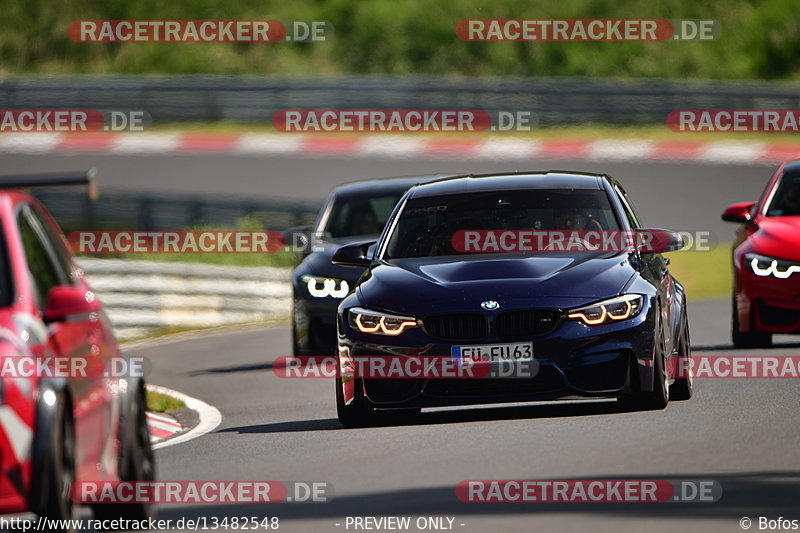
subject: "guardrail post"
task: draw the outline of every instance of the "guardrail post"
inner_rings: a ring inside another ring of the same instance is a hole
[[[149,196],[141,196],[139,204],[139,224],[142,229],[146,231],[153,231],[153,219],[152,215],[153,203],[153,199]]]

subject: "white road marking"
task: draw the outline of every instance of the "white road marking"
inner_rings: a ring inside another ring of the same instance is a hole
[[[136,133],[129,134],[121,134],[115,138],[112,146],[109,152],[117,154],[135,154],[158,153],[167,153],[173,151],[179,144],[181,138],[180,134]]]

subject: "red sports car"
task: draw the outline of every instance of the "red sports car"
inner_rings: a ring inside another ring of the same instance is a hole
[[[742,223],[738,230],[733,250],[734,285],[733,302],[732,336],[735,346],[745,348],[770,347],[774,333],[800,333],[800,231],[800,160],[783,163],[772,177],[758,202],[744,202],[729,206],[722,215],[723,220]]]
[[[0,178],[0,360],[3,370],[0,374],[0,514],[30,512],[55,519],[71,519],[76,509],[69,494],[73,482],[148,481],[154,478],[154,462],[145,415],[144,382],[135,375],[115,376],[105,370],[121,356],[104,310],[71,257],[61,230],[39,202],[31,196],[13,189],[34,185],[70,185],[90,183],[90,174],[80,176]],[[94,513],[104,518],[144,519],[152,510],[144,504],[118,505],[98,506]],[[99,360],[101,372],[66,372],[51,367],[59,360]],[[21,361],[34,361],[25,372]],[[50,524],[47,530],[71,529]]]

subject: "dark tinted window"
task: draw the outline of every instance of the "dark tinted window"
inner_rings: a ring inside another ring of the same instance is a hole
[[[64,248],[63,239],[60,233],[55,232],[60,231],[53,228],[45,220],[39,209],[35,206],[31,206],[31,210],[29,215],[36,225],[41,231],[43,241],[47,246],[48,251],[52,252],[52,256],[55,262],[59,275],[62,279],[63,284],[74,284],[72,273],[73,266],[70,255]]]
[[[369,196],[347,196],[337,197],[333,203],[330,214],[322,231],[329,233],[332,238],[378,235],[382,230],[402,193],[394,193],[389,195]]]
[[[452,239],[455,232],[462,230],[615,230],[620,228],[606,192],[601,190],[532,189],[475,193],[410,199],[399,214],[399,219],[391,235],[386,250],[386,258],[421,257],[432,255],[454,255],[459,253],[452,247]]]
[[[4,230],[0,226],[0,306],[5,307],[13,303],[15,297],[14,292],[14,286],[9,265],[7,253],[7,244]]]
[[[766,212],[766,216],[800,216],[800,174],[785,174],[782,178],[769,204]]]
[[[18,225],[30,276],[34,289],[36,302],[39,307],[43,308],[46,296],[52,287],[67,283],[67,275],[55,261],[53,252],[46,240],[42,239],[43,231],[40,223],[26,207],[18,216]]]

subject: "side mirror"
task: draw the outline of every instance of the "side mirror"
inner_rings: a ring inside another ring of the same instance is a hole
[[[368,241],[370,242],[355,243],[344,246],[337,249],[332,258],[332,262],[337,265],[359,267],[365,268],[369,266],[371,262],[369,248],[375,244],[375,241]]]
[[[741,223],[751,222],[752,218],[751,212],[756,203],[757,202],[742,202],[740,203],[732,204],[726,208],[721,217],[723,221]]]
[[[685,246],[683,238],[679,233],[668,230],[660,229],[641,229],[636,230],[637,250],[641,253],[663,253],[680,250]]]
[[[55,322],[65,320],[73,316],[84,315],[100,311],[101,307],[98,299],[94,292],[87,290],[83,287],[65,286],[56,286],[51,289],[47,296],[43,319],[44,317],[45,322]]]
[[[310,238],[311,226],[294,226],[282,232],[281,235],[285,245],[290,246],[292,250],[304,250],[308,248]]]

